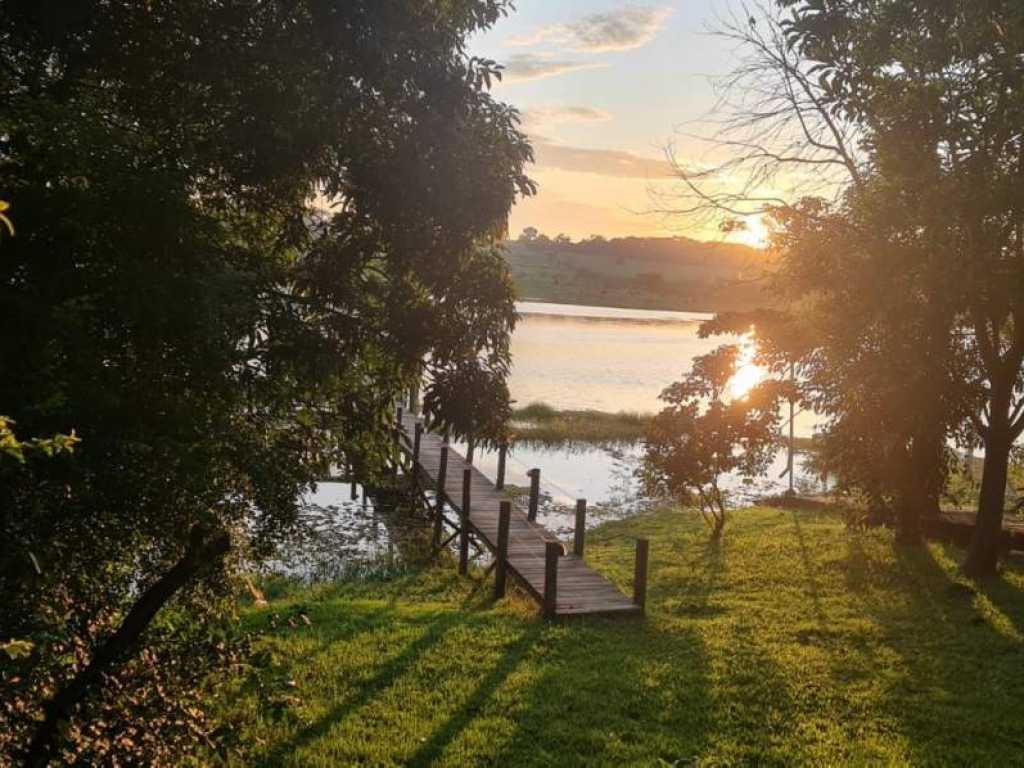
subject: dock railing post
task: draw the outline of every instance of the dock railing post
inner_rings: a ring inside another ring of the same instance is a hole
[[[506,459],[508,447],[507,442],[502,442],[499,448],[497,472],[497,478],[495,488],[500,491],[504,489],[506,469]]]
[[[396,431],[395,435],[396,457],[393,470],[396,476],[400,466],[404,466],[404,456],[402,449],[401,437],[403,429],[403,416],[404,414],[402,406],[398,406],[396,412]]]
[[[471,497],[472,469],[466,468],[463,473],[462,504],[460,518],[460,536],[459,575],[465,575],[468,571],[469,535],[469,528]]]
[[[467,439],[467,454],[466,459],[467,463],[471,464],[474,462],[475,450],[476,443],[474,438],[470,436]]]
[[[414,431],[413,456],[413,472],[415,473],[419,461],[422,437],[423,429],[423,423],[417,420],[415,424]]]
[[[511,512],[511,502],[502,500],[499,504],[499,515],[497,541],[497,558],[495,574],[494,597],[497,601],[505,596],[507,576],[507,566],[509,535]]]
[[[435,494],[435,512],[433,530],[433,544],[436,549],[440,546],[443,523],[443,510],[446,496],[445,490],[449,445],[446,443],[441,446],[440,459]]]
[[[573,552],[577,556],[582,558],[584,554],[585,536],[586,514],[587,504],[586,499],[577,499],[576,506],[574,536]]]
[[[540,480],[540,468],[533,468],[527,473],[531,480],[529,496],[528,517],[529,521],[535,521],[537,516],[539,500]]]
[[[354,501],[358,498],[357,483],[353,465],[348,465],[348,472],[350,483],[350,499]]]
[[[641,611],[645,611],[647,586],[649,543],[648,539],[638,539],[636,543],[636,553],[634,577],[634,595],[633,600],[634,604],[640,607]]]
[[[543,594],[543,608],[544,618],[553,619],[556,615],[557,585],[557,567],[562,550],[561,543],[554,541],[547,541],[545,547],[545,578]]]
[[[409,401],[410,411],[415,415],[419,415],[420,409],[420,381],[418,376],[410,389],[410,403]]]

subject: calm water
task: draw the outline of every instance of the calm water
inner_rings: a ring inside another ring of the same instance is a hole
[[[690,369],[693,359],[727,343],[736,343],[735,337],[724,336],[701,339],[698,335],[700,322],[712,316],[704,313],[658,311],[522,302],[517,305],[521,318],[512,339],[513,367],[509,384],[512,396],[519,406],[540,401],[562,409],[591,409],[610,412],[629,411],[652,413],[659,411],[663,405],[657,398],[665,387],[681,378]],[[796,435],[807,436],[812,434],[815,419],[809,413],[796,418]]]
[[[660,409],[658,395],[667,385],[680,378],[694,357],[714,349],[721,341],[700,339],[697,334],[700,322],[711,316],[695,313],[646,311],[523,302],[518,305],[521,318],[512,339],[513,368],[509,384],[513,398],[521,405],[540,401],[562,409],[591,409],[613,412],[623,411],[654,412]]]

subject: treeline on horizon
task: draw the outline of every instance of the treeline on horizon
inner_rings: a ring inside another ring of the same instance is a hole
[[[704,242],[685,237],[625,237],[608,239],[596,235],[574,242],[563,234],[552,239],[528,226],[519,237],[504,243],[514,281],[521,296],[556,302],[697,311],[739,310],[763,305],[767,300],[762,277],[767,273],[771,258],[766,252],[743,244],[724,242]]]
[[[684,236],[627,236],[607,238],[596,234],[573,241],[568,235],[561,234],[551,237],[528,226],[517,238],[506,240],[506,247],[527,247],[540,251],[586,253],[599,254],[618,259],[632,259],[685,264],[708,262],[719,263],[730,268],[742,269],[769,262],[772,255],[767,251],[739,243],[723,241],[703,241]]]

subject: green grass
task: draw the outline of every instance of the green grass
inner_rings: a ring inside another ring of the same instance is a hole
[[[513,411],[514,429],[516,440],[549,447],[577,443],[604,444],[631,444],[643,439],[652,416],[629,412],[612,413],[590,410],[558,410],[544,403],[533,403]]]
[[[1008,569],[998,581],[979,588],[956,577],[959,552],[940,544],[901,550],[886,531],[848,532],[833,513],[759,508],[735,513],[719,546],[709,544],[704,527],[692,514],[664,511],[607,526],[588,537],[588,560],[628,591],[635,536],[651,538],[650,610],[645,621],[585,619],[552,626],[537,620],[532,604],[514,596],[493,606],[474,582],[440,566],[385,582],[336,586],[283,595],[267,609],[249,611],[246,621],[260,632],[260,668],[220,690],[222,720],[238,737],[232,765],[493,765],[1020,765],[1024,748],[1024,570]]]

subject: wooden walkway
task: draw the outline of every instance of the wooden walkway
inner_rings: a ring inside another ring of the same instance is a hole
[[[607,579],[589,567],[581,556],[563,553],[557,537],[513,507],[510,517],[506,568],[540,604],[545,606],[546,572],[549,543],[558,543],[557,572],[553,580],[555,589],[553,617],[586,614],[641,614],[644,600],[644,585],[633,599],[627,597]],[[498,550],[499,511],[501,502],[510,500],[496,485],[462,456],[449,448],[443,489],[437,488],[437,492],[443,492],[447,506],[462,520],[464,469],[471,472],[468,530],[497,558]],[[440,473],[443,437],[423,430],[415,473],[418,479],[427,478],[435,487]],[[416,418],[409,413],[401,418],[401,446],[411,460]],[[646,583],[646,542],[643,549],[642,570],[638,565],[637,574]]]

